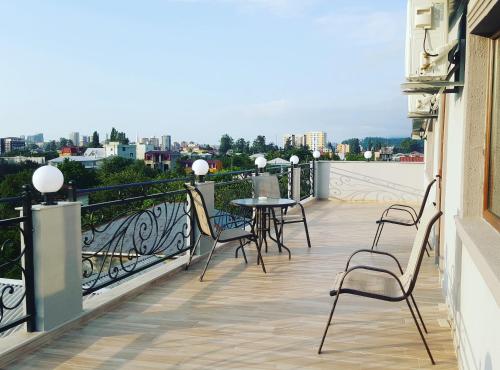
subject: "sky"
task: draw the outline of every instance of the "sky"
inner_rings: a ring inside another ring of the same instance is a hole
[[[126,132],[131,139],[171,134],[174,141],[191,140],[201,143],[216,144],[223,133],[251,140],[261,133],[270,141],[281,143],[283,134],[319,130],[327,132],[329,142],[337,142],[350,137],[381,136],[410,136],[410,121],[406,118],[407,100],[399,90],[404,78],[405,1],[401,0],[133,0],[40,1],[0,0],[0,137],[44,133],[47,140],[68,137],[71,130],[90,135],[95,129],[103,136],[113,127]]]

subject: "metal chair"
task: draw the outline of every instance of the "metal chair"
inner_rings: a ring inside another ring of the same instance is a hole
[[[431,190],[437,180],[435,179],[429,183],[426,189],[420,208],[419,213],[412,207],[408,205],[398,204],[393,204],[382,212],[381,218],[375,222],[378,224],[376,232],[372,245],[372,250],[378,245],[384,226],[386,223],[410,227],[414,227],[417,229],[426,206],[427,201]],[[411,217],[409,218],[393,216],[394,213],[402,214]],[[429,256],[427,246],[432,250],[430,243],[427,243],[426,250],[427,255]]]
[[[203,271],[199,279],[202,282],[215,249],[218,243],[224,243],[239,240],[245,262],[248,263],[244,249],[244,245],[243,240],[253,241],[257,246],[258,261],[260,261],[265,274],[266,272],[265,267],[257,241],[257,237],[254,233],[240,228],[224,229],[212,221],[208,213],[203,196],[198,189],[191,185],[185,184],[185,187],[188,191],[188,193],[199,229],[200,233],[196,241],[190,248],[190,254],[186,269],[188,269],[191,263],[194,252],[201,239],[201,236],[210,236],[214,241]]]
[[[318,353],[320,354],[330,325],[335,308],[341,294],[349,294],[391,302],[406,301],[409,309],[432,364],[435,363],[410,302],[410,298],[426,333],[428,333],[419,310],[412,294],[417,280],[426,244],[433,226],[442,214],[441,210],[437,211],[432,207],[427,207],[421,218],[421,226],[418,230],[415,238],[407,266],[404,272],[397,258],[389,253],[367,249],[358,250],[349,257],[345,270],[337,274],[334,284],[334,288],[329,294],[335,298],[319,348]],[[386,269],[373,266],[359,265],[349,267],[352,257],[360,253],[368,253],[388,257],[395,261],[398,267],[398,274]]]
[[[272,209],[271,214],[275,229],[278,245],[281,252],[281,246],[283,246],[283,226],[287,224],[299,223],[303,223],[305,231],[308,247],[311,248],[311,244],[310,239],[305,212],[303,205],[299,203],[297,203],[300,208],[301,212],[300,214],[288,214],[287,209]],[[254,197],[258,197],[281,198],[278,176],[275,175],[265,174],[263,175],[252,177]],[[279,212],[279,216],[275,213]]]

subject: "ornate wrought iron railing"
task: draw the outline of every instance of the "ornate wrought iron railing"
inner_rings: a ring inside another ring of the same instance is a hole
[[[186,190],[181,189],[183,183],[187,182],[190,178],[178,178],[165,180],[111,186],[89,189],[76,189],[73,183],[70,189],[70,198],[77,199],[88,197],[82,206],[82,253],[83,295],[89,294],[174,257],[189,250],[193,239],[191,226],[192,222]]]
[[[33,241],[32,226],[31,193],[29,187],[24,187],[24,193],[20,196],[0,199],[0,336],[6,336],[23,324],[27,323],[27,331],[35,331],[35,315],[33,269]],[[16,207],[20,207],[23,214],[19,216]]]
[[[307,198],[313,195],[313,171],[311,163],[307,162],[308,163],[304,163],[297,165],[300,169],[300,199],[302,200]]]

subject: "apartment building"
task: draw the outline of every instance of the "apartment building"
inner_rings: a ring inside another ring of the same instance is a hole
[[[125,158],[132,159],[136,159],[136,146],[129,144],[123,144],[119,142],[109,142],[104,145],[105,153],[105,157],[114,156],[119,156]]]
[[[326,132],[318,131],[313,131],[311,132],[307,132],[304,134],[305,140],[305,145],[307,145],[309,149],[313,151],[317,150],[321,152],[325,150],[327,146],[327,136]]]
[[[25,149],[25,141],[23,138],[17,137],[7,137],[5,138],[1,138],[0,141],[0,154],[3,154],[8,153],[12,151]]]

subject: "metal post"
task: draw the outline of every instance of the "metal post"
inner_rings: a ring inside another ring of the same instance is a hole
[[[310,195],[314,197],[315,195],[315,191],[314,187],[315,185],[314,180],[315,170],[315,166],[317,162],[317,160],[314,160],[310,162],[310,174],[309,172],[310,178]]]
[[[27,331],[32,332],[36,330],[35,294],[34,293],[34,274],[33,251],[33,233],[32,210],[32,201],[31,190],[28,185],[23,185],[23,203],[22,208],[24,220],[23,225],[23,234],[22,232],[24,248],[24,264],[25,292],[26,296],[25,299],[26,315],[30,317],[27,322]]]
[[[289,183],[288,190],[288,197],[289,199],[293,199],[293,178],[295,165],[292,163],[291,167],[289,168],[288,185]]]
[[[68,201],[76,202],[77,200],[77,191],[76,182],[72,180],[68,181],[67,196]]]

